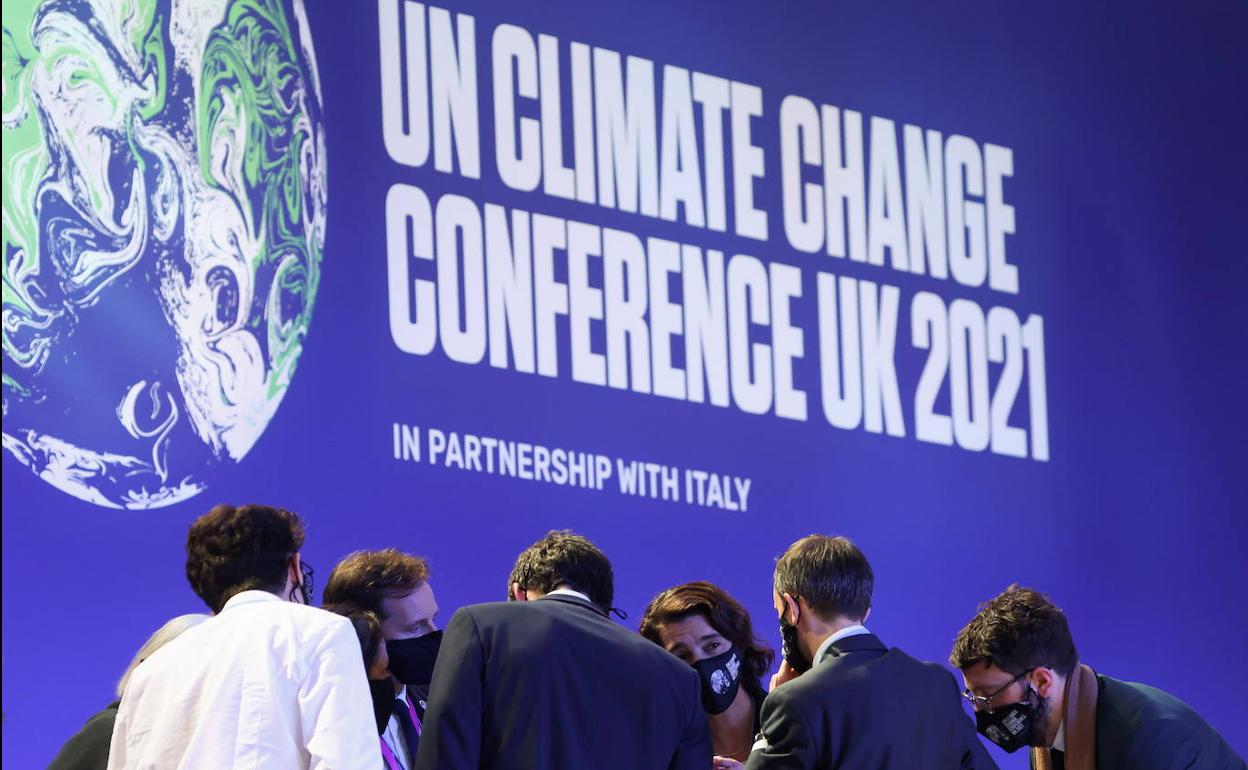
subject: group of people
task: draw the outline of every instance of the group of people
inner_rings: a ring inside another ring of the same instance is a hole
[[[964,689],[943,666],[914,659],[868,631],[874,577],[866,556],[847,538],[812,535],[794,542],[777,560],[771,588],[782,640],[781,665],[763,688],[774,659],[742,605],[714,583],[694,582],[667,589],[650,601],[636,633],[612,620],[614,584],[611,562],[591,541],[570,532],[551,532],[519,554],[507,582],[507,601],[463,607],[439,630],[437,601],[425,560],[393,549],[354,552],[335,566],[324,587],[322,608],[313,607],[312,570],[300,557],[305,535],[298,515],[273,507],[219,505],[197,520],[188,534],[186,575],[213,614],[175,617],[143,645],[117,688],[118,699],[64,746],[53,768],[321,768],[337,770],[589,769],[972,768],[995,767],[976,732],[1009,751],[1031,746],[1033,767],[1079,770],[1190,768],[1245,770],[1245,763],[1216,731],[1183,702],[1155,688],[1108,677],[1079,660],[1064,614],[1041,593],[1014,585],[985,604],[955,639],[950,661],[962,674]]]

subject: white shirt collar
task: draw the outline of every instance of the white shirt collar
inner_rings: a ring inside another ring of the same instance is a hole
[[[573,596],[584,600],[587,602],[593,603],[587,595],[579,591],[565,587],[561,587],[553,590],[546,594],[544,596],[565,595]]]
[[[231,607],[247,604],[266,601],[283,601],[279,596],[267,591],[255,589],[243,591],[230,598],[222,608],[222,612]]]
[[[860,624],[855,624],[839,630],[828,637],[820,646],[816,652],[813,659],[816,664],[820,662],[834,643],[845,638],[858,635],[869,634],[869,630],[864,626]]]
[[[1056,734],[1052,748],[1064,752],[1065,750],[1064,717],[1063,718]]]

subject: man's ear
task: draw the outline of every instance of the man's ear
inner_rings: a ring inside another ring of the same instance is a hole
[[[871,613],[872,608],[868,607],[867,611],[864,614],[860,622],[861,625],[865,625]]]
[[[301,564],[301,555],[297,552],[287,560],[287,572],[286,579],[280,593],[281,599],[298,603],[302,603],[301,599],[294,598],[297,595],[301,596],[297,589],[302,579]]]
[[[803,611],[808,608],[803,607],[805,600],[800,597],[796,597],[792,594],[786,593],[781,595],[781,597],[785,610],[784,614],[788,616],[788,622],[793,625],[797,625],[803,614]]]
[[[528,601],[527,591],[521,587],[518,582],[513,582],[511,585],[511,598],[516,601]]]
[[[1033,688],[1040,697],[1048,698],[1054,695],[1060,683],[1056,672],[1052,669],[1045,667],[1037,667],[1030,673],[1030,680]]]

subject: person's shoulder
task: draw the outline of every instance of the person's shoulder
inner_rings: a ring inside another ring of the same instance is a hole
[[[264,614],[271,615],[275,618],[282,617],[303,626],[325,629],[332,629],[342,627],[351,627],[351,623],[346,617],[316,606],[287,601],[266,603]]]
[[[524,606],[527,602],[504,602],[490,602],[466,605],[459,608],[453,613],[451,622],[465,623],[469,621],[478,626],[495,624],[519,617],[524,614]]]
[[[1242,769],[1244,765],[1215,730],[1200,718],[1193,719],[1177,716],[1155,716],[1141,720],[1129,734],[1123,735],[1118,750],[1121,765],[1142,770],[1167,770],[1178,767],[1197,767],[1221,770]],[[1104,744],[1112,741],[1104,740],[1098,729],[1098,754]]]
[[[957,683],[953,674],[941,664],[914,657],[899,647],[884,647],[883,652],[876,660],[880,665],[864,667],[862,671],[851,674],[852,669],[844,672],[847,676],[859,680],[870,680],[873,676],[893,678],[903,677],[917,686],[925,686],[946,689]]]
[[[916,671],[921,672],[922,680],[931,687],[943,690],[948,689],[958,693],[962,686],[956,675],[943,665],[936,662],[914,658],[906,655],[907,659],[913,662]],[[903,656],[906,653],[899,651]]]
[[[1098,699],[1098,718],[1102,714],[1127,719],[1134,724],[1157,721],[1180,720],[1191,717],[1199,719],[1194,710],[1178,698],[1165,691],[1150,685],[1116,679],[1098,673],[1099,690]]]
[[[1177,697],[1156,687],[1136,682],[1125,681],[1098,674],[1099,688],[1097,709],[1098,744],[1107,748],[1117,745],[1126,756],[1142,757],[1157,753],[1172,754],[1178,751],[1223,753],[1231,754],[1224,739],[1203,717]]]
[[[916,659],[897,647],[890,647],[881,655],[860,658],[851,654],[838,659],[825,660],[801,676],[776,689],[785,692],[784,698],[800,702],[807,700],[830,702],[827,694],[830,689],[844,692],[881,686],[881,680],[899,679],[907,682],[907,687],[924,686],[928,688],[955,689],[955,681],[950,673],[940,665]],[[867,665],[881,662],[885,665]]]
[[[106,762],[119,704],[114,702],[90,718],[78,733],[72,736],[63,746],[49,766],[49,770],[66,770],[70,768],[97,767]]]
[[[323,648],[327,645],[345,644],[348,639],[352,645],[359,643],[351,622],[345,617],[318,607],[289,601],[277,601],[254,605],[260,611],[246,615],[240,614],[234,619],[239,627],[227,628],[225,623],[215,632],[229,636],[235,633],[242,635],[250,634],[275,641],[287,640],[301,647],[314,646]],[[224,620],[228,618],[231,612],[227,611],[218,617]]]
[[[593,618],[596,613],[601,620],[601,613],[589,606],[578,606],[568,602],[553,600],[535,600],[531,601],[506,601],[490,602],[466,605],[457,610],[452,619],[460,616],[461,622],[470,619],[479,627],[508,623],[523,623],[549,617],[570,618]]]

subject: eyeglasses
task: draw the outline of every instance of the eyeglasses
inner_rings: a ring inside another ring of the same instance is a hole
[[[303,580],[302,584],[302,588],[306,596],[312,597],[313,593],[313,579],[314,571],[311,565],[305,560],[300,558],[300,568]]]
[[[1010,681],[987,696],[978,696],[973,693],[969,687],[962,690],[961,695],[972,707],[976,711],[986,711],[990,713],[993,711],[992,702],[1006,690],[1021,679],[1025,677],[1035,669],[1030,668],[1013,677]]]

